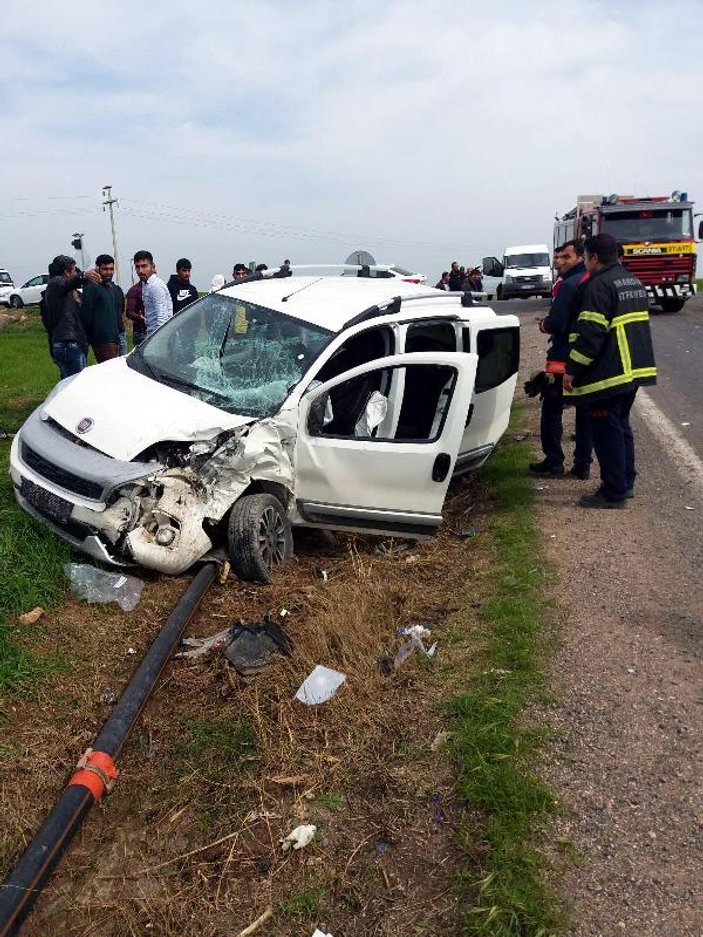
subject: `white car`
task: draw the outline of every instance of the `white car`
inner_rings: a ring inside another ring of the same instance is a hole
[[[0,292],[0,302],[12,308],[18,309],[26,305],[39,303],[42,294],[46,288],[49,280],[48,274],[34,276],[20,287],[11,286],[7,291],[3,288]]]
[[[406,282],[418,284],[425,284],[427,280],[426,275],[412,272],[395,264],[343,264],[344,269],[341,275],[349,277],[353,276],[386,279],[398,278]],[[324,267],[318,269],[332,269],[329,267]]]
[[[270,271],[243,279],[201,299],[168,321],[127,358],[116,358],[60,382],[24,424],[12,443],[10,472],[19,504],[75,546],[105,563],[140,565],[179,574],[219,545],[227,546],[234,570],[242,579],[268,581],[273,567],[291,557],[293,525],[418,538],[431,535],[441,523],[444,499],[452,474],[481,466],[508,425],[519,359],[519,320],[513,315],[498,316],[488,307],[462,305],[462,296],[388,279],[278,275]]]

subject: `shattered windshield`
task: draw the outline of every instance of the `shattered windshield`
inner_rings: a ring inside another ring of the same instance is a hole
[[[163,383],[229,412],[260,418],[272,415],[279,409],[292,386],[296,384],[333,334],[328,330],[308,324],[238,298],[214,292],[172,318],[128,359],[130,366]]]

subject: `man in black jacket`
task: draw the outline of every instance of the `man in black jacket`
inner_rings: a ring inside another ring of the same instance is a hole
[[[44,324],[50,337],[52,356],[59,370],[61,379],[80,372],[86,365],[88,340],[81,318],[81,299],[78,291],[83,285],[86,279],[93,283],[100,283],[100,277],[96,270],[90,270],[84,275],[77,271],[75,260],[67,255],[58,255],[53,261],[51,266],[52,274],[44,294]]]
[[[167,285],[173,304],[173,314],[176,314],[194,302],[198,299],[198,292],[195,286],[190,281],[192,266],[190,260],[186,258],[180,258],[176,264],[176,273],[169,278]]]
[[[594,446],[600,467],[602,484],[596,492],[580,499],[581,506],[592,508],[624,508],[626,499],[633,496],[636,473],[634,444],[629,415],[639,385],[656,384],[656,369],[650,330],[647,293],[643,285],[617,262],[617,242],[608,234],[599,234],[585,240],[585,263],[590,276],[583,293],[578,318],[573,327],[563,382],[565,391],[576,405],[588,408]]]
[[[588,276],[583,260],[583,244],[579,238],[565,243],[559,250],[559,278],[554,285],[552,303],[549,315],[540,322],[540,330],[550,336],[545,370],[550,377],[550,384],[543,390],[540,429],[544,460],[530,464],[530,473],[542,476],[560,476],[564,474],[564,452],[562,447],[564,398],[562,383],[569,346],[569,334],[578,314],[580,297]],[[588,414],[586,408],[577,408],[576,419],[576,444],[574,454],[574,463],[569,474],[580,479],[588,479],[590,472],[592,445]]]

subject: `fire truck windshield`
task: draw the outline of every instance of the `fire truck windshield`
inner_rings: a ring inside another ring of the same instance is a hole
[[[601,232],[611,234],[617,241],[629,243],[639,241],[662,241],[692,238],[692,218],[690,209],[669,209],[665,210],[647,209],[638,211],[609,212],[603,215],[601,226]]]

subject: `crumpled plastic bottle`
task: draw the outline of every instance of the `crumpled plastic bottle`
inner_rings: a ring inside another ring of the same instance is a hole
[[[131,611],[137,606],[144,585],[143,581],[135,577],[120,573],[107,572],[87,564],[70,563],[63,566],[63,571],[70,581],[72,591],[75,596],[88,602],[97,603],[117,602],[123,611]]]

